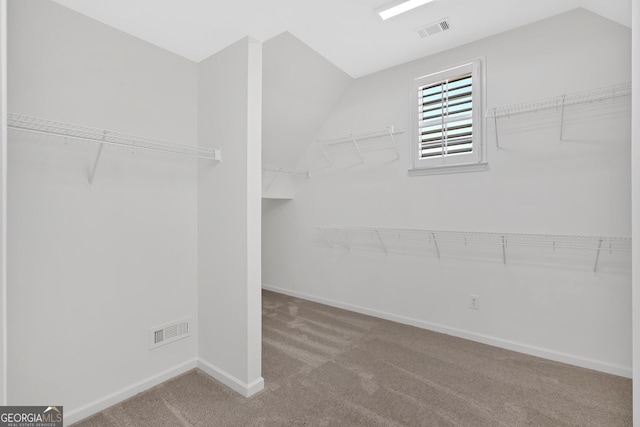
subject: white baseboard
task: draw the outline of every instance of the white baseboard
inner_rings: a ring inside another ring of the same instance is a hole
[[[212,377],[245,397],[249,397],[264,389],[264,380],[262,377],[248,384],[243,382],[219,368],[201,359],[195,358],[184,363],[141,381],[130,386],[89,403],[77,409],[67,412],[65,410],[64,419],[65,425],[70,425],[93,415],[162,383],[191,370],[196,368],[200,369]]]
[[[458,337],[509,350],[555,361],[628,378],[632,378],[632,368],[559,352],[513,341],[459,329],[377,310],[332,300],[300,292],[263,284],[263,289],[315,302],[334,307],[396,322]]]
[[[184,363],[141,381],[134,384],[123,389],[110,394],[102,398],[89,403],[77,409],[64,413],[64,424],[69,425],[91,416],[107,408],[112,406],[149,389],[168,380],[191,370],[198,366],[197,359],[195,358]]]
[[[254,381],[248,384],[240,380],[234,376],[210,363],[202,359],[198,359],[197,365],[199,369],[206,373],[218,381],[245,397],[250,397],[264,389],[264,379],[261,377]]]

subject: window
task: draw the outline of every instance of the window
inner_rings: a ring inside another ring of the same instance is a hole
[[[455,171],[470,168],[474,170],[484,169],[481,132],[481,93],[480,60],[416,79],[415,78],[412,93],[413,137],[411,141],[412,165],[411,173],[419,174],[432,171]]]

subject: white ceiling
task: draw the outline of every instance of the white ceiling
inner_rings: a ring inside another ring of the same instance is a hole
[[[387,0],[97,0],[53,0],[58,3],[139,38],[197,62],[204,59],[247,35],[265,41],[287,30],[354,78],[414,59],[425,56],[549,17],[579,7],[586,9],[627,26],[631,26],[631,0],[437,0],[405,14],[385,21],[381,20],[373,10],[387,4]],[[448,16],[452,29],[422,40],[414,29]]]

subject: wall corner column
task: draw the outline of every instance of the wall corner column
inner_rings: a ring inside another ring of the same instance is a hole
[[[241,394],[247,397],[261,390],[264,384],[261,374],[261,228],[262,43],[247,37],[222,50],[199,64],[198,73],[198,138],[201,146],[222,148],[222,163],[216,164],[200,161],[198,171],[198,354],[200,367],[207,373]]]
[[[7,346],[7,311],[8,307],[7,294],[7,189],[7,0],[0,0],[0,405],[7,405],[7,377],[8,373]]]
[[[633,241],[632,262],[632,330],[633,352],[633,426],[640,426],[640,0],[632,0],[632,121],[632,234]]]

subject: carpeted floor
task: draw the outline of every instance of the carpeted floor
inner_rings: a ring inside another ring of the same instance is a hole
[[[265,291],[263,295],[263,375],[266,385],[265,390],[249,399],[243,398],[198,370],[192,371],[165,383],[79,423],[74,427],[154,426],[453,426],[608,426],[630,426],[632,422],[631,380],[561,364],[460,339],[345,311]]]

